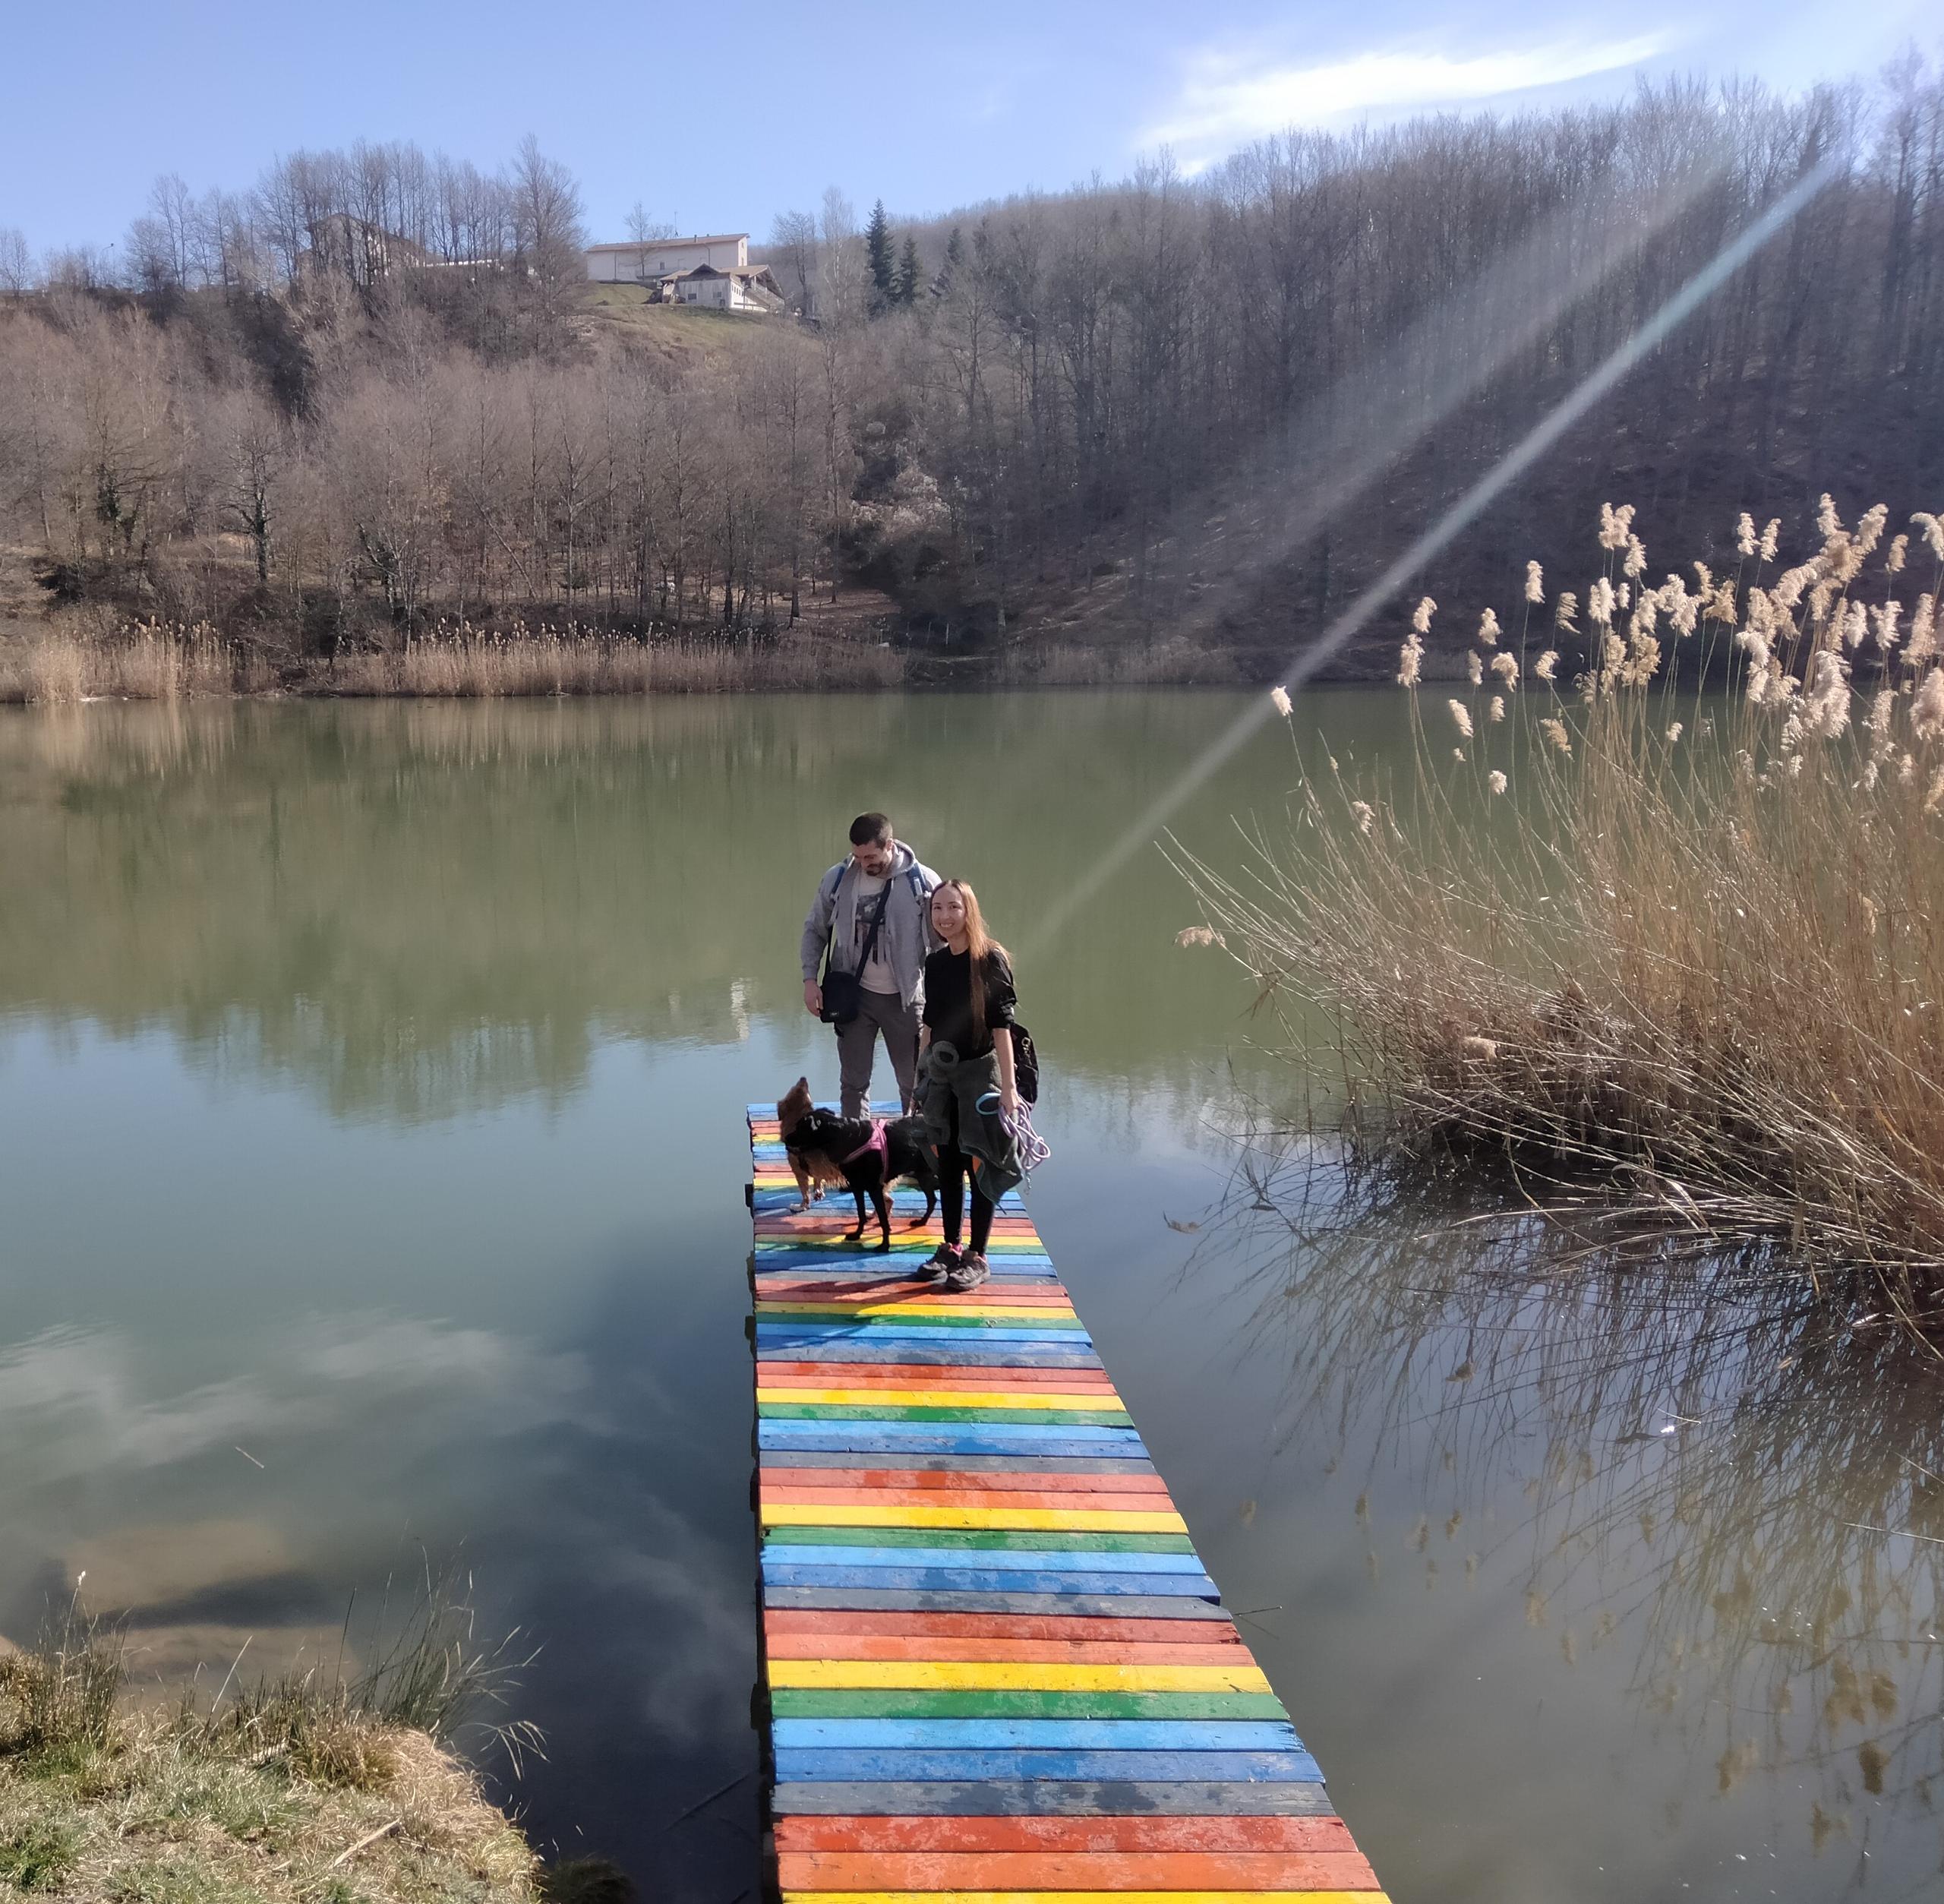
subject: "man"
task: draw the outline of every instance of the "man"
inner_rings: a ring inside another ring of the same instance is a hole
[[[882,1034],[906,1111],[910,1109],[914,1093],[924,959],[941,943],[929,924],[929,896],[939,877],[894,837],[891,821],[881,813],[860,815],[850,828],[850,854],[821,879],[803,928],[800,950],[806,1009],[820,1018],[825,1003],[819,974],[828,948],[831,971],[854,974],[858,980],[857,1015],[837,1026],[843,1116],[860,1117],[868,1104],[877,1037]]]

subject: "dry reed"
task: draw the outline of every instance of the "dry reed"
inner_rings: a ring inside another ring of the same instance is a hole
[[[1944,1319],[1944,675],[1936,665],[1936,583],[1900,617],[1882,612],[1908,568],[1906,548],[1872,562],[1885,511],[1845,529],[1826,500],[1818,552],[1772,581],[1757,548],[1736,577],[1645,587],[1630,510],[1602,511],[1605,571],[1569,601],[1586,613],[1587,666],[1564,696],[1546,665],[1523,720],[1479,722],[1462,765],[1447,766],[1452,727],[1472,737],[1466,703],[1417,718],[1417,771],[1403,792],[1306,777],[1289,840],[1260,840],[1250,876],[1239,883],[1187,861],[1208,914],[1302,1042],[1328,1047],[1355,1141],[1384,1156],[1502,1160],[1532,1201],[1581,1197],[1589,1179],[1622,1205],[1716,1242],[1757,1242],[1812,1274],[1867,1265],[1907,1319],[1934,1331]],[[1733,635],[1740,687],[1731,699],[1675,687],[1669,655]],[[1403,646],[1400,674],[1415,681],[1428,612],[1422,606]],[[1851,718],[1855,671],[1881,676],[1865,720]],[[1944,535],[1918,523],[1941,573]],[[1859,645],[1853,608],[1878,609]]]
[[[582,628],[516,624],[504,633],[443,623],[396,650],[355,651],[329,661],[310,658],[278,667],[251,647],[226,641],[207,625],[133,624],[96,640],[65,629],[34,632],[0,645],[0,701],[56,706],[99,699],[162,700],[276,692],[361,697],[504,698],[576,695],[893,690],[905,684],[904,657],[886,645],[807,639],[738,643],[697,638],[647,642]]]

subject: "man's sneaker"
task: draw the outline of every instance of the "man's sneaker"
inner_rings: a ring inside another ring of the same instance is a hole
[[[959,1268],[962,1255],[958,1246],[942,1242],[931,1257],[915,1268],[912,1273],[914,1280],[930,1281],[948,1276]]]
[[[966,1252],[955,1268],[948,1272],[945,1280],[947,1290],[954,1293],[967,1293],[980,1287],[989,1279],[990,1271],[985,1256],[977,1252]]]

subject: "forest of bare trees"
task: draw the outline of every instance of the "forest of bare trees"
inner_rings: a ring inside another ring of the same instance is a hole
[[[1508,605],[1526,558],[1575,551],[1602,500],[1632,500],[1649,540],[1726,538],[1740,510],[1805,523],[1819,491],[1907,511],[1944,503],[1944,75],[1914,56],[1879,80],[1785,99],[1756,87],[1668,84],[1620,105],[1269,140],[1192,179],[1157,161],[1126,180],[866,233],[841,194],[776,220],[768,258],[801,318],[699,317],[597,305],[585,276],[578,188],[531,143],[496,174],[393,144],[286,157],[239,194],[159,182],[113,268],[85,251],[36,260],[0,232],[0,567],[34,576],[39,599],[212,623],[296,654],[398,645],[434,618],[790,632],[812,605],[866,605],[913,641],[1147,643],[1161,635],[1279,658],[1324,626],[1468,486],[1741,232],[1799,188],[1804,205],[1442,554],[1424,579],[1447,601]]]

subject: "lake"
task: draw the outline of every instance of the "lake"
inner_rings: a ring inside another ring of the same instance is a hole
[[[1222,953],[1175,943],[1198,916],[1177,873],[1130,827],[1251,705],[1239,696],[1160,692],[532,703],[279,703],[0,711],[0,1633],[21,1640],[69,1590],[126,1621],[139,1671],[171,1684],[354,1657],[431,1560],[469,1572],[479,1633],[535,1649],[511,1709],[545,1730],[545,1758],[488,1770],[549,1855],[613,1857],[652,1899],[755,1894],[754,1604],[743,1105],[836,1077],[832,1037],[803,1013],[795,948],[809,894],[858,810],[882,807],[935,868],[970,878],[1015,962],[1046,1077],[1040,1126],[1056,1154],[1030,1189],[1037,1220],[1229,1602],[1398,1904],[1934,1895],[1940,1860],[1943,1391],[1877,1318],[1791,1312],[1738,1286],[1575,1269],[1557,1238],[1510,1255],[1440,1238],[1409,1190],[1348,1179],[1327,1148],[1242,1141],[1305,1085]],[[1183,845],[1229,870],[1246,862],[1238,823],[1282,828],[1298,762],[1279,721],[1226,758],[1172,821]],[[1400,695],[1343,689],[1304,696],[1297,725],[1352,772],[1412,758]]]

